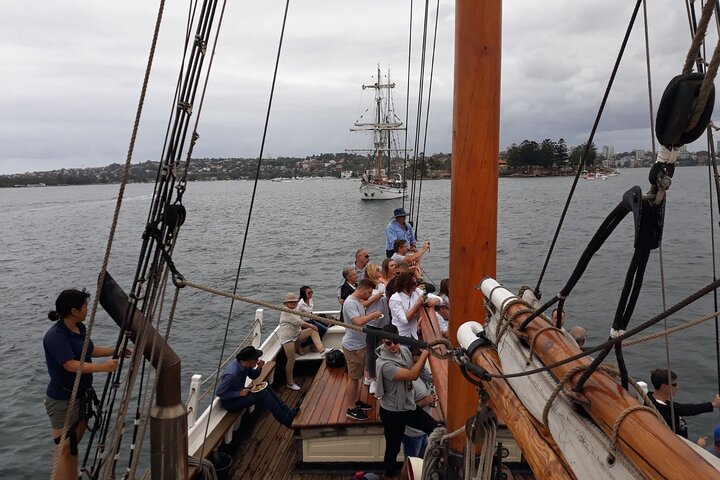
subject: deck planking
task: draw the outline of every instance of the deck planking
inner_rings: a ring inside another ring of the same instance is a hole
[[[237,480],[345,480],[353,477],[351,472],[330,471],[326,473],[312,472],[295,472],[295,449],[294,431],[278,424],[269,412],[263,411],[244,416],[240,429],[236,433],[234,442],[229,448],[234,449],[233,462],[230,479]],[[321,416],[328,403],[322,401],[326,398],[316,396],[323,394],[324,389],[316,387],[315,392],[310,388],[316,378],[315,386],[329,386],[334,389],[343,388],[343,377],[339,375],[323,375],[316,377],[312,368],[300,373],[296,367],[295,381],[301,387],[301,391],[293,391],[283,386],[277,388],[278,395],[291,407],[297,404],[304,397],[303,406],[297,418],[304,412],[306,416]],[[358,422],[346,418],[343,410],[342,418],[345,424],[349,423],[364,424],[368,422]],[[337,398],[330,398],[329,405],[334,406]]]
[[[327,368],[326,363],[323,361],[304,399],[300,413],[293,422],[293,429],[303,429],[317,427],[328,427],[332,426],[339,427],[353,425],[380,424],[379,405],[374,396],[370,395],[366,386],[362,386],[360,398],[374,408],[366,412],[370,418],[365,421],[359,421],[346,417],[345,392],[349,379],[346,368],[338,369]]]

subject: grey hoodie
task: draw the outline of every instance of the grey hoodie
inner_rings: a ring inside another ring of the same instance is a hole
[[[411,381],[394,381],[393,379],[400,368],[409,369],[412,367],[413,363],[411,354],[408,348],[404,346],[400,346],[400,350],[397,355],[389,352],[384,345],[380,345],[376,350],[378,357],[376,364],[376,371],[377,387],[376,396],[380,399],[381,407],[386,410],[391,411],[404,411],[415,410],[416,406],[415,401],[415,393]]]

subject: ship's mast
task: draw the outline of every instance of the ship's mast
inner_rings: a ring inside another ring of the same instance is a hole
[[[455,21],[455,62],[454,79],[452,166],[450,237],[450,284],[452,292],[451,340],[456,344],[458,327],[469,319],[484,322],[483,295],[474,288],[485,275],[493,276],[496,272],[497,217],[501,50],[501,14],[502,0],[456,0]],[[448,400],[453,406],[448,412],[448,431],[454,431],[465,424],[466,420],[477,412],[477,395],[473,386],[464,379],[457,365],[451,362],[448,371]],[[464,439],[457,437],[450,443],[453,451],[462,451]]]
[[[375,83],[362,85],[363,90],[370,88],[375,90],[375,109],[374,122],[355,122],[351,131],[373,131],[373,150],[361,149],[348,149],[345,151],[362,152],[370,152],[375,155],[376,161],[376,179],[382,179],[382,169],[383,157],[386,151],[389,157],[391,149],[391,144],[390,140],[392,130],[404,130],[403,122],[395,122],[391,116],[392,109],[391,106],[390,92],[396,85],[390,81],[388,72],[388,83],[382,83],[380,67],[378,64],[377,69],[377,79]],[[382,89],[387,90],[387,95],[383,95]],[[382,105],[385,98],[386,104]]]

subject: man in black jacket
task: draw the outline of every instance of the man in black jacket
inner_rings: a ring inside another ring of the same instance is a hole
[[[649,397],[670,428],[673,427],[672,413],[674,412],[674,421],[675,433],[687,439],[688,435],[687,425],[681,416],[691,416],[710,412],[715,408],[720,408],[720,395],[716,395],[711,402],[707,402],[694,404],[684,404],[672,401],[672,409],[671,411],[670,399],[676,397],[678,389],[677,375],[673,372],[666,369],[656,369],[651,372],[651,382],[656,391],[649,393]],[[670,378],[670,384],[667,383]]]

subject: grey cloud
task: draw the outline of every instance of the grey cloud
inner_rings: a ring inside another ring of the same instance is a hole
[[[0,60],[5,68],[0,81],[0,119],[0,173],[63,167],[99,165],[124,161],[155,19],[157,3],[132,0],[120,3],[94,2],[40,2],[30,9],[16,1],[4,6],[1,18]],[[268,140],[268,155],[299,155],[344,150],[353,140],[347,131],[360,112],[361,84],[370,81],[377,63],[392,69],[399,115],[404,119],[409,2],[369,0],[362,3],[325,0],[291,2]],[[507,0],[503,6],[501,148],[524,139],[564,138],[572,145],[586,140],[631,12],[632,2],[612,0],[602,2]],[[229,2],[200,125],[201,138],[195,150],[197,156],[257,156],[274,64],[284,2],[273,0],[266,2]],[[616,151],[650,147],[642,21],[639,17],[595,142],[614,145]],[[161,149],[181,55],[188,4],[167,4],[134,161],[157,158]],[[654,99],[656,107],[667,80],[680,71],[689,41],[684,5],[668,0],[649,3]],[[454,1],[442,0],[427,153],[450,151],[452,118]],[[417,91],[419,33],[416,29],[411,93]],[[414,20],[417,27],[422,20],[422,2],[415,2]],[[409,131],[415,131],[415,100],[410,105]],[[708,39],[713,43],[718,35],[712,30]]]

